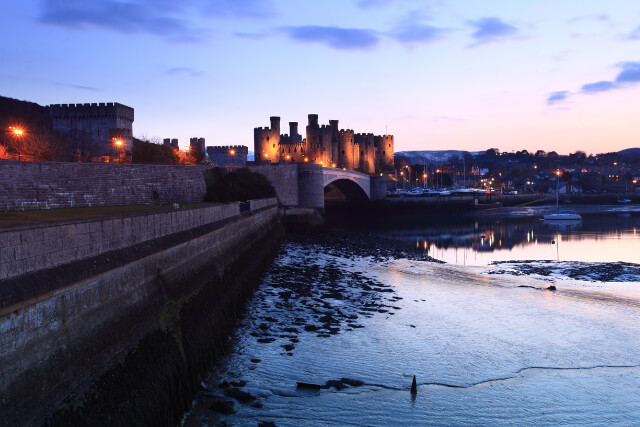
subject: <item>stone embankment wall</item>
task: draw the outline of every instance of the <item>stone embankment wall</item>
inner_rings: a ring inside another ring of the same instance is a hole
[[[85,386],[137,344],[140,339],[172,315],[174,305],[197,290],[206,280],[219,275],[252,244],[268,235],[278,222],[277,199],[265,199],[243,204],[235,203],[211,207],[118,218],[106,218],[72,224],[51,225],[0,232],[0,240],[9,255],[40,253],[16,269],[10,261],[5,271],[15,274],[0,280],[0,418],[19,424],[41,420],[71,392]],[[42,249],[52,245],[71,251],[63,255],[44,254]],[[38,409],[32,406],[34,399],[39,401]],[[77,247],[65,249],[66,242]],[[15,275],[21,269],[25,274]]]
[[[194,209],[185,209],[151,214],[123,215],[96,220],[67,221],[50,224],[4,227],[0,233],[0,280],[47,268],[51,268],[83,258],[88,258],[109,251],[126,247],[236,216],[240,213],[238,203]],[[250,200],[250,210],[256,210],[276,203],[276,199]]]
[[[272,165],[249,166],[250,170],[265,175],[276,191],[279,202],[286,206],[299,206],[299,195],[298,172],[299,166],[296,164],[278,164]]]
[[[185,166],[78,163],[26,162],[7,160],[0,160],[0,210],[18,210],[89,206],[100,206],[138,204],[146,204],[156,201],[161,203],[170,202],[201,202],[207,192],[202,174],[210,166]]]

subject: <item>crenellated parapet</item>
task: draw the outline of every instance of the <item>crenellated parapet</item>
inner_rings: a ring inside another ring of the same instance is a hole
[[[329,124],[319,125],[318,114],[309,114],[305,140],[298,132],[298,122],[289,122],[290,130],[288,134],[279,134],[279,125],[280,119],[276,117],[271,117],[271,127],[260,127],[254,128],[254,144],[257,161],[306,163],[361,171],[368,174],[373,174],[384,170],[393,168],[393,136],[388,135],[375,137],[373,133],[357,133],[352,129],[339,129],[339,120],[329,120]],[[391,147],[385,148],[389,143]]]
[[[79,153],[84,157],[119,157],[131,153],[132,147],[132,124],[134,120],[134,109],[125,105],[115,102],[106,103],[60,104],[52,104],[47,107],[53,124],[53,130],[65,134],[71,149]]]

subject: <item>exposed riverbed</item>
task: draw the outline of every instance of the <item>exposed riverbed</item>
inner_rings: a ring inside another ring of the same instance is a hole
[[[362,236],[292,238],[286,242],[249,306],[233,339],[233,350],[215,368],[197,397],[194,410],[185,417],[185,425],[318,425],[517,424],[607,423],[637,424],[640,420],[640,355],[640,282],[595,282],[556,273],[556,291],[545,290],[550,282],[535,271],[512,274],[486,274],[512,268],[505,266],[458,266],[434,262],[412,244]],[[419,389],[414,397],[409,389],[415,374]],[[297,387],[298,382],[317,385],[318,389]]]

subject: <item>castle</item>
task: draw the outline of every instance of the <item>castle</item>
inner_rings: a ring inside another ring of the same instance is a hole
[[[254,140],[255,160],[259,162],[269,162],[273,163],[282,162],[311,163],[320,164],[326,167],[335,167],[358,171],[369,174],[379,173],[394,170],[394,139],[393,135],[376,136],[371,133],[356,133],[350,129],[339,129],[337,120],[330,120],[328,125],[319,126],[317,114],[309,114],[305,140],[298,132],[298,122],[289,122],[290,130],[289,134],[280,135],[280,117],[271,117],[271,127],[254,127]]]
[[[53,104],[48,107],[54,131],[58,131],[67,135],[71,148],[78,152],[84,152],[93,157],[106,156],[112,156],[122,154],[130,156],[132,149],[132,124],[134,120],[134,109],[119,103],[86,103],[84,104]]]

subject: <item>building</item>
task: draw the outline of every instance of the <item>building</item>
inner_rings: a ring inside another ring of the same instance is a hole
[[[217,166],[226,167],[242,167],[246,166],[248,153],[248,146],[210,146],[206,148],[207,155]]]
[[[202,158],[205,154],[205,138],[194,137],[190,139],[189,151],[191,155],[197,158]]]
[[[90,158],[110,158],[124,156],[130,156],[132,151],[132,124],[134,120],[134,109],[119,103],[89,103],[84,104],[54,104],[47,107],[52,120],[53,130],[63,133],[67,136],[70,148],[79,156]]]
[[[289,122],[289,134],[280,135],[280,117],[271,117],[271,127],[259,127],[254,129],[254,148],[256,161],[276,163],[280,162],[311,163],[320,164],[327,167],[338,167],[370,174],[394,170],[394,137],[390,135],[377,136],[371,133],[356,133],[350,129],[339,129],[338,120],[330,120],[328,125],[318,125],[318,114],[309,114],[305,139],[298,133],[298,122]]]
[[[163,139],[163,145],[168,146],[176,150],[179,150],[179,142],[177,138],[167,138]]]

